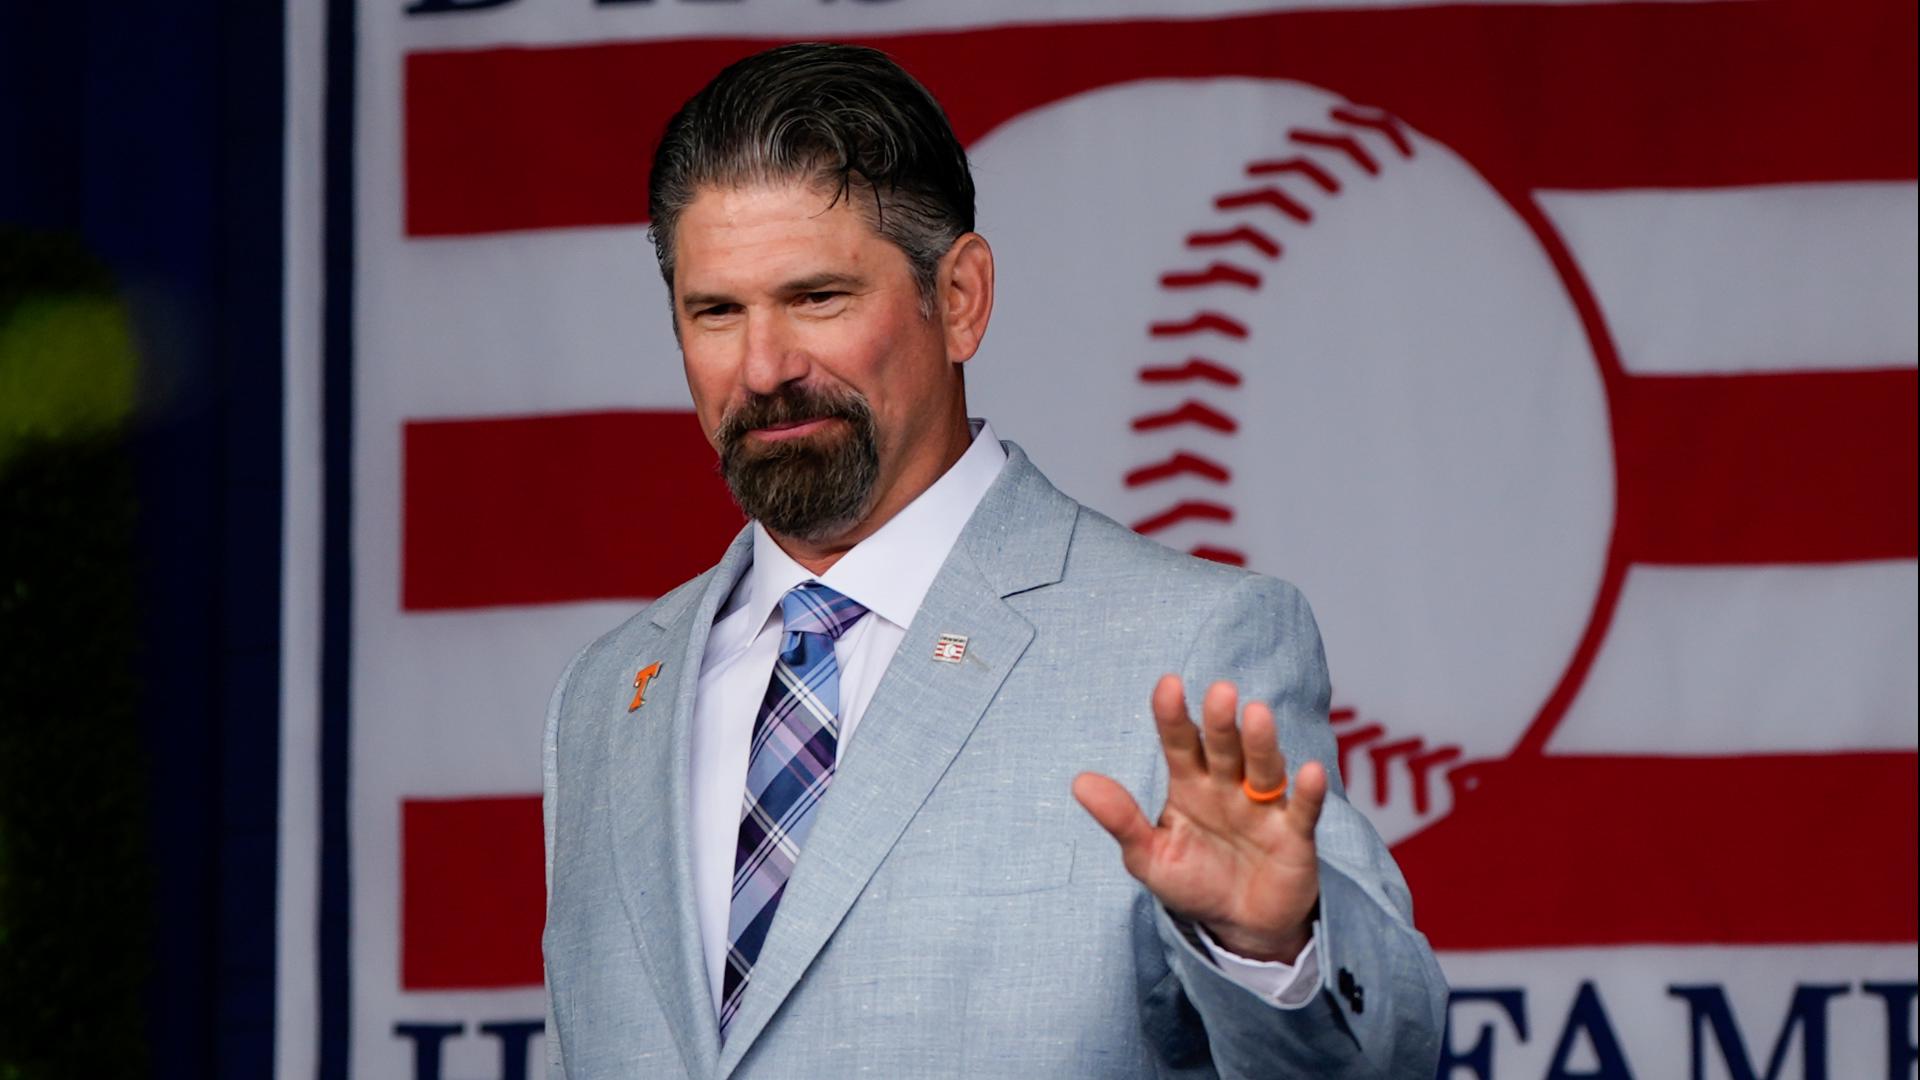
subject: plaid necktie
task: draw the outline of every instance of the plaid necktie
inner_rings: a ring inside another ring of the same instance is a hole
[[[835,773],[839,724],[839,674],[833,642],[867,612],[864,607],[817,582],[808,581],[789,591],[780,602],[785,633],[769,686],[754,725],[737,847],[728,932],[730,946],[723,976],[723,994],[719,1022],[722,1039],[735,1014],[819,801]]]

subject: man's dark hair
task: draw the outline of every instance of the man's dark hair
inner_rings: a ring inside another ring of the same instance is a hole
[[[870,48],[843,44],[801,43],[771,49],[731,64],[684,105],[669,121],[652,163],[649,204],[652,241],[670,292],[673,288],[675,230],[681,213],[702,187],[726,188],[800,180],[816,183],[839,199],[851,199],[877,230],[905,253],[919,286],[923,311],[932,314],[938,262],[960,235],[973,230],[975,193],[964,150],[932,95],[885,54]]]

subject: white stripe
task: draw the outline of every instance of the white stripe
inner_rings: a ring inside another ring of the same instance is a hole
[[[405,720],[377,734],[381,746],[405,746],[409,752],[374,753],[355,762],[357,782],[395,800],[402,798],[541,791],[540,754],[526,751],[530,725],[537,733],[555,682],[577,649],[633,616],[637,602],[615,601],[401,614],[394,603],[397,590],[390,586],[379,594],[388,608],[361,614],[358,647],[380,661],[359,663],[355,670],[357,701],[374,715],[404,714]],[[618,697],[623,710],[632,693],[631,674],[616,685],[595,688]],[[649,717],[650,707],[620,716],[627,723],[667,723],[665,713]],[[430,747],[464,747],[472,752],[428,753]],[[355,797],[374,798],[363,788]]]
[[[1304,9],[1371,9],[1437,6],[1454,0],[1047,0],[969,0],[965,3],[650,4],[603,3],[510,4],[487,8],[476,17],[404,17],[405,4],[375,4],[364,13],[367,18],[397,24],[393,30],[381,25],[381,36],[394,35],[405,48],[474,48],[498,45],[592,44],[696,36],[770,35],[791,40],[970,29],[1038,23],[1102,23],[1135,19],[1199,19]],[[1543,3],[1578,7],[1588,0],[1477,0],[1477,6]]]
[[[1638,373],[1703,373],[1914,366],[1920,353],[1920,198],[1915,183],[1839,183],[1715,189],[1700,191],[1539,192],[1539,202],[1566,242],[1594,291],[1627,370]]]
[[[1915,748],[1920,695],[1916,690],[1920,574],[1912,560],[1818,566],[1715,568],[1634,567],[1629,573],[1606,639],[1574,705],[1549,742],[1549,752],[1691,755]]]
[[[322,330],[325,35],[326,5],[285,3],[285,113],[284,141],[283,514],[279,767],[274,1020],[274,1076],[311,1078],[318,1072],[318,971],[320,670],[323,540]]]
[[[406,357],[406,364],[384,364],[367,373],[363,423],[391,415],[403,420],[616,409],[691,409],[691,401],[671,324],[667,295],[643,227],[561,230],[427,241],[372,240],[391,263],[371,267],[362,278],[365,289],[388,289],[405,301],[365,305],[366,355]]]
[[[1538,198],[1595,293],[1626,369],[1640,374],[1911,367],[1920,355],[1920,238],[1920,197],[1912,183],[1861,183],[1711,189],[1703,191],[1540,192]],[[382,244],[407,304],[368,310],[369,340],[409,361],[380,391],[399,418],[464,417],[624,408],[688,409],[690,401],[672,334],[665,295],[643,227],[610,227]]]

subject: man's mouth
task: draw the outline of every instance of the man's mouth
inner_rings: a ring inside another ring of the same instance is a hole
[[[757,439],[767,441],[778,441],[806,436],[821,430],[834,421],[834,417],[824,416],[778,423],[752,429],[749,433]]]

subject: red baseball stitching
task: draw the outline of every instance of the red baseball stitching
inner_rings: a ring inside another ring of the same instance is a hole
[[[1218,196],[1214,201],[1216,209],[1226,210],[1257,206],[1270,207],[1292,220],[1301,224],[1310,224],[1314,216],[1310,209],[1278,187],[1269,186],[1247,191]]]
[[[1247,244],[1273,260],[1282,254],[1282,246],[1266,234],[1250,226],[1242,226],[1229,230],[1218,232],[1190,234],[1185,240],[1188,247],[1211,247],[1239,243]]]
[[[1210,406],[1200,402],[1189,400],[1177,408],[1161,413],[1143,415],[1134,419],[1131,424],[1134,431],[1150,431],[1185,424],[1194,424],[1224,433],[1231,433],[1237,430],[1237,422],[1231,417]]]
[[[1363,747],[1385,736],[1385,728],[1379,724],[1369,724],[1342,732],[1336,729],[1336,758],[1342,776],[1351,775],[1351,753],[1354,749]]]
[[[1374,769],[1374,804],[1386,806],[1391,796],[1390,765],[1396,759],[1404,760],[1409,772],[1415,813],[1423,815],[1428,812],[1432,803],[1432,778],[1436,769],[1451,773],[1450,767],[1464,756],[1462,748],[1451,744],[1428,749],[1423,738],[1412,737],[1386,742],[1387,729],[1380,723],[1359,724],[1356,709],[1344,707],[1331,710],[1328,717],[1336,736],[1336,759],[1343,777],[1351,776],[1352,751],[1365,748]]]
[[[1182,451],[1161,462],[1134,470],[1126,475],[1125,482],[1128,487],[1137,487],[1184,475],[1193,475],[1218,483],[1227,483],[1232,475],[1227,468],[1211,460]]]
[[[1458,762],[1464,755],[1462,748],[1456,745],[1447,745],[1432,750],[1414,754],[1406,760],[1412,777],[1414,807],[1417,814],[1426,814],[1430,806],[1429,776],[1435,769]]]
[[[1330,112],[1330,118],[1342,123],[1376,130],[1387,136],[1402,157],[1409,159],[1414,156],[1414,149],[1410,140],[1405,134],[1403,125],[1398,118],[1382,110],[1375,109],[1363,111],[1350,106],[1334,107]]]
[[[1290,140],[1308,146],[1338,150],[1346,154],[1354,163],[1371,176],[1378,176],[1381,167],[1354,135],[1339,133],[1327,133],[1296,129],[1289,133]]]
[[[1297,156],[1286,159],[1254,162],[1246,167],[1248,177],[1294,173],[1304,175],[1328,194],[1338,194],[1343,187],[1335,176],[1317,163],[1303,156]]]
[[[1211,520],[1230,522],[1234,519],[1233,509],[1222,504],[1197,500],[1183,501],[1163,512],[1135,523],[1131,528],[1145,536],[1188,520]]]
[[[1378,743],[1368,748],[1368,754],[1373,766],[1374,782],[1374,796],[1376,805],[1385,805],[1390,801],[1391,783],[1391,771],[1388,766],[1395,757],[1411,758],[1422,749],[1422,740],[1416,737]]]
[[[1190,357],[1182,367],[1152,366],[1142,368],[1139,373],[1140,381],[1149,383],[1190,381],[1201,380],[1231,387],[1240,385],[1242,378],[1238,373],[1214,361],[1198,357]]]
[[[1240,552],[1229,549],[1203,545],[1191,550],[1191,554],[1201,558],[1236,566],[1245,567],[1247,560],[1246,556]]]
[[[1170,336],[1181,336],[1209,332],[1219,333],[1237,339],[1244,339],[1249,335],[1245,325],[1218,312],[1203,311],[1184,322],[1153,323],[1150,328],[1150,334],[1155,337]]]
[[[1231,284],[1257,290],[1263,280],[1257,273],[1235,265],[1215,261],[1206,270],[1169,272],[1160,278],[1161,287],[1169,289],[1199,287],[1216,284]]]
[[[1273,180],[1265,186],[1218,195],[1211,202],[1216,213],[1254,209],[1273,210],[1288,227],[1309,228],[1317,216],[1310,200],[1337,198],[1345,188],[1338,176],[1318,158],[1336,154],[1372,178],[1381,175],[1382,164],[1360,139],[1368,131],[1390,143],[1400,159],[1413,159],[1416,150],[1402,122],[1387,112],[1348,104],[1329,109],[1327,129],[1291,129],[1287,137],[1299,154],[1247,163],[1246,177]],[[1328,714],[1335,731],[1337,763],[1342,775],[1351,775],[1352,753],[1364,749],[1373,767],[1373,802],[1384,807],[1390,800],[1395,763],[1406,764],[1415,814],[1426,815],[1433,804],[1432,776],[1448,774],[1464,754],[1459,745],[1429,746],[1421,737],[1390,738],[1384,724],[1361,721],[1355,708],[1341,706]],[[1137,489],[1185,477],[1230,487],[1231,470],[1189,447],[1177,447],[1169,457],[1135,467],[1124,475],[1125,486]],[[1232,415],[1206,403],[1189,398],[1171,410],[1134,417],[1130,425],[1136,433],[1190,427],[1231,435],[1239,426]],[[1193,356],[1182,364],[1141,367],[1137,379],[1147,385],[1205,382],[1236,391],[1244,381],[1238,372],[1215,360]],[[1231,284],[1257,293],[1265,284],[1261,275],[1245,266],[1215,261],[1203,270],[1180,268],[1163,273],[1158,282],[1167,291]],[[1285,251],[1281,239],[1252,224],[1240,223],[1224,230],[1191,232],[1184,241],[1187,249],[1247,247],[1274,261]],[[1185,523],[1214,522],[1231,525],[1235,513],[1228,503],[1181,499],[1133,525],[1137,532],[1151,534]],[[1150,340],[1214,332],[1239,340],[1250,337],[1248,325],[1221,311],[1206,309],[1183,321],[1149,323]],[[1205,541],[1189,549],[1192,555],[1244,567],[1245,553]],[[1296,176],[1310,186],[1290,191],[1279,184]]]
[[[1308,193],[1289,192],[1277,183],[1214,197],[1215,212],[1269,208],[1296,227],[1310,227],[1315,217],[1303,194],[1333,200],[1345,190],[1341,181],[1316,155],[1339,154],[1371,176],[1380,175],[1380,164],[1361,142],[1358,132],[1373,132],[1387,139],[1401,158],[1412,158],[1415,149],[1398,118],[1379,110],[1343,105],[1328,110],[1331,129],[1291,129],[1287,137],[1303,151],[1285,158],[1253,160],[1244,167],[1248,177],[1302,177],[1312,187]],[[1203,270],[1182,268],[1166,271],[1158,278],[1163,291],[1229,285],[1257,292],[1265,285],[1261,274],[1238,264],[1216,261]],[[1140,433],[1188,424],[1221,433],[1233,433],[1238,424],[1230,414],[1191,398],[1173,410],[1133,417],[1131,427]],[[1155,339],[1215,333],[1242,342],[1250,336],[1249,325],[1219,310],[1201,309],[1187,319],[1151,322],[1148,336]],[[1138,379],[1149,384],[1204,380],[1234,390],[1242,383],[1239,374],[1213,360],[1191,356],[1183,366],[1149,366],[1139,370]],[[1237,224],[1225,230],[1190,232],[1184,243],[1189,249],[1243,245],[1277,260],[1285,249],[1277,238],[1251,224]],[[1127,472],[1129,486],[1139,486],[1134,477],[1171,478],[1150,464]],[[1190,550],[1191,554],[1231,553],[1244,565],[1244,557],[1229,548],[1203,544]],[[1164,512],[1146,520],[1159,521]]]

